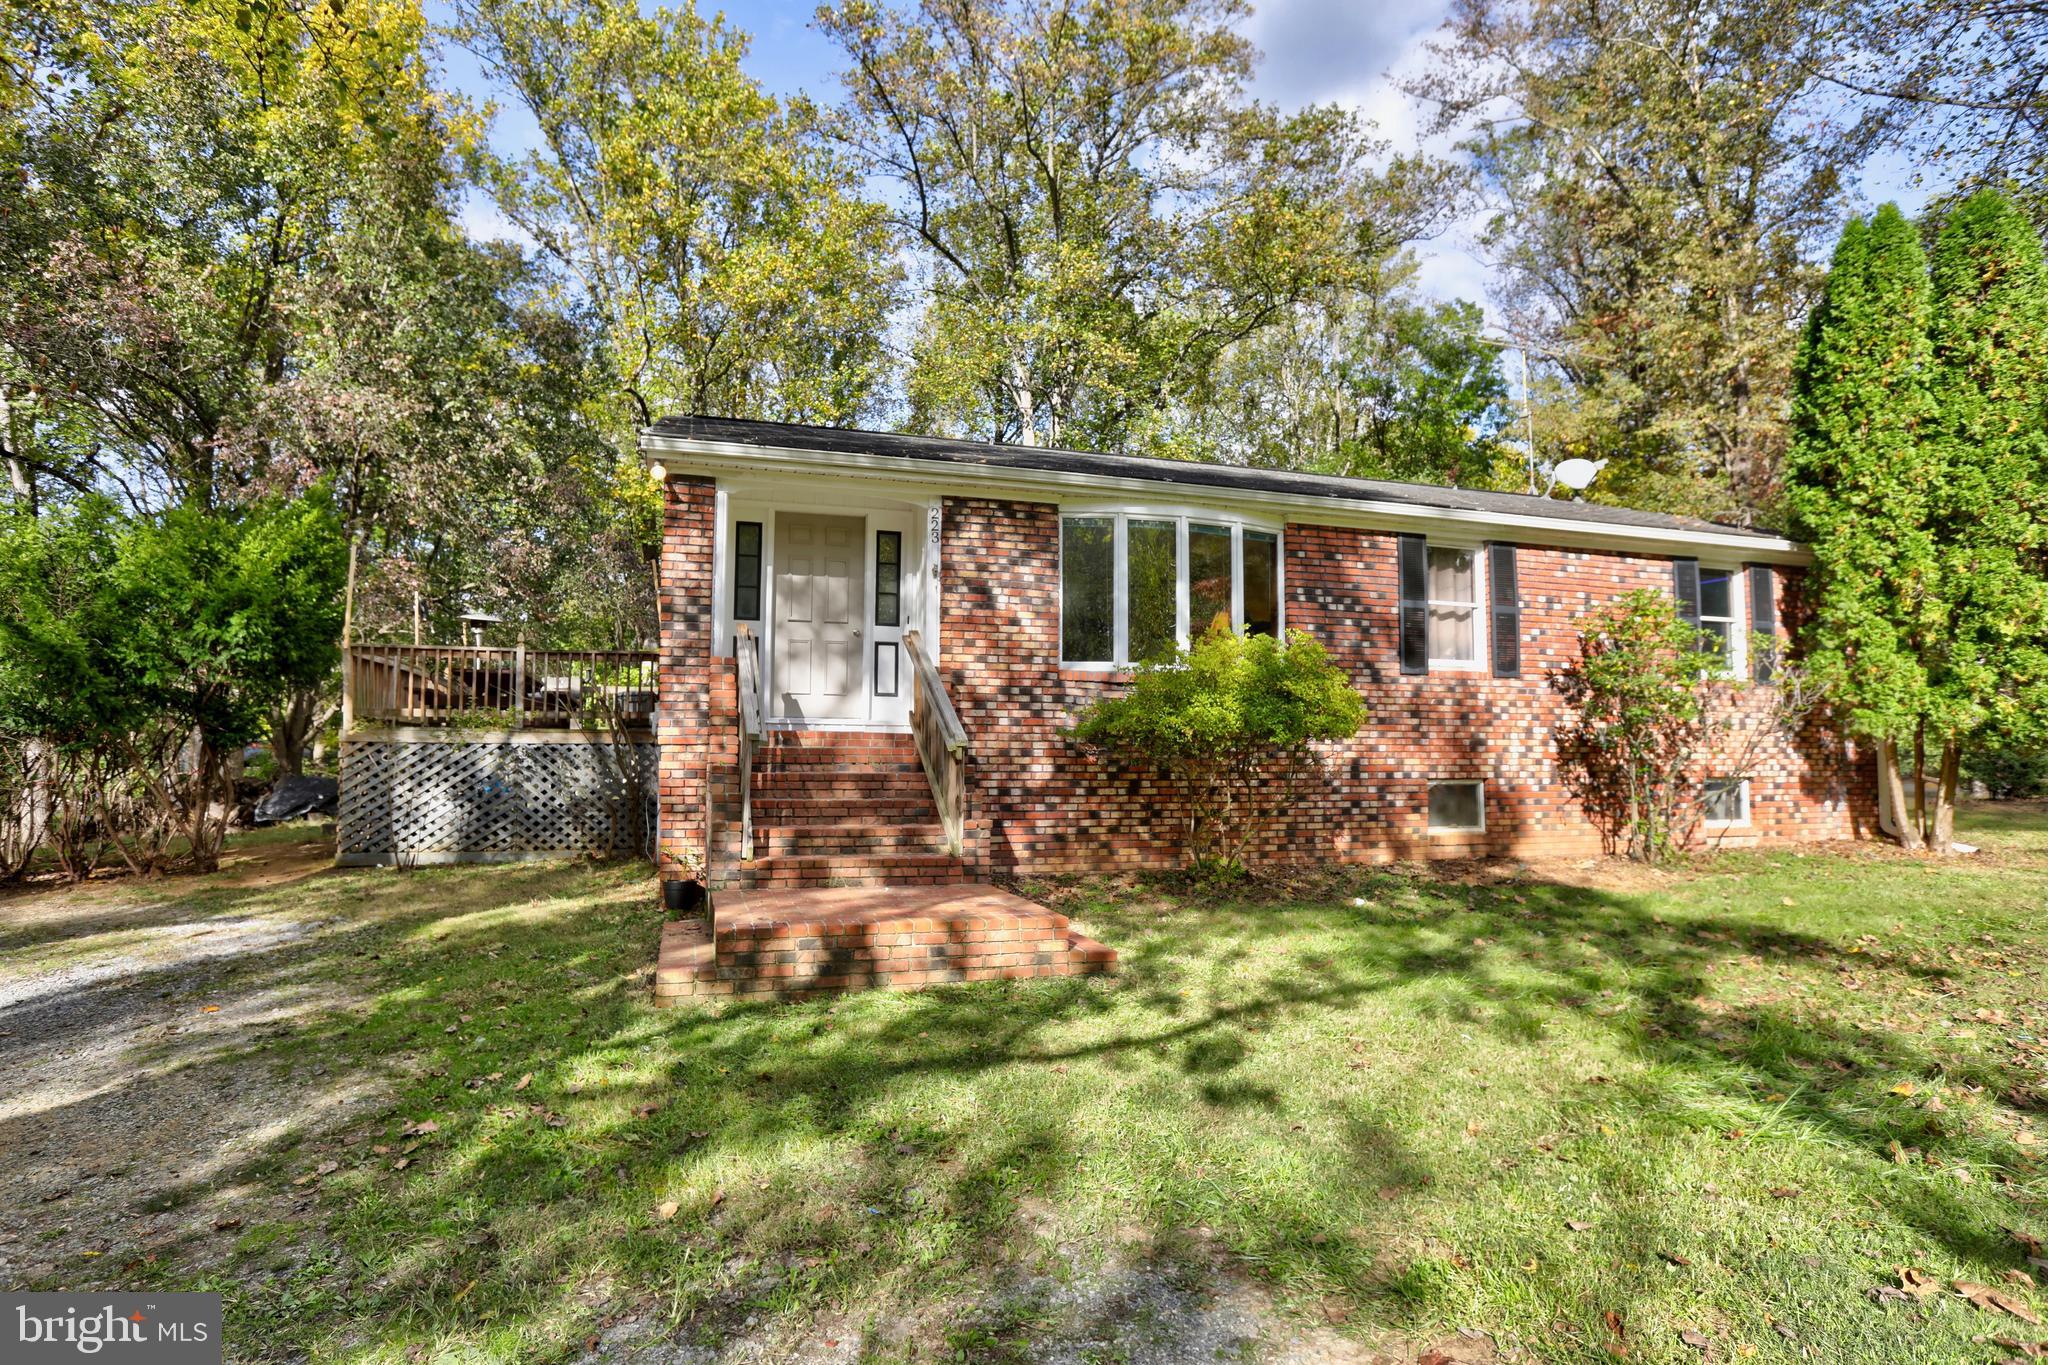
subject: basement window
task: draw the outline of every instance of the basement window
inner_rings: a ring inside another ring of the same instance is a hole
[[[1431,781],[1428,794],[1429,833],[1457,833],[1484,832],[1484,783],[1478,780]]]
[[[1703,782],[1700,801],[1704,823],[1710,828],[1723,828],[1748,825],[1750,819],[1748,783],[1743,780],[1728,778],[1712,778]]]

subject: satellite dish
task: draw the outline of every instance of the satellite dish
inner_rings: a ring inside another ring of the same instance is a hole
[[[1561,484],[1573,492],[1580,492],[1587,488],[1608,462],[1604,459],[1596,461],[1579,458],[1572,458],[1557,464],[1552,471],[1552,484]]]

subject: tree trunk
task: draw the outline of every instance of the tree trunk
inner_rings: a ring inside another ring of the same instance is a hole
[[[1927,722],[1921,720],[1913,729],[1913,827],[1924,844],[1927,839]]]
[[[1895,834],[1902,847],[1910,851],[1919,851],[1925,847],[1921,829],[1905,800],[1897,743],[1890,740],[1880,740],[1877,747],[1878,780],[1881,786],[1881,808],[1889,809],[1897,826]]]
[[[1953,852],[1955,811],[1959,774],[1959,739],[1955,736],[1947,736],[1944,741],[1939,774],[1939,784],[1930,840],[1935,851],[1945,854]]]
[[[210,739],[195,734],[192,772],[190,778],[187,832],[193,869],[199,873],[217,870],[220,846],[212,816],[214,802],[223,784],[221,756]]]
[[[323,688],[295,690],[287,699],[285,705],[272,712],[270,723],[272,752],[281,775],[301,775],[306,758],[315,738],[333,712],[333,705],[327,701]]]

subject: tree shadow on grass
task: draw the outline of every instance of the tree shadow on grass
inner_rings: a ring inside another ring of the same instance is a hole
[[[1504,1047],[1534,1049],[1561,1020],[1599,1031],[1658,1070],[1602,1102],[1657,1104],[1700,1126],[1724,1122],[1712,1105],[1690,1114],[1660,1076],[1743,1102],[1779,1093],[1778,1118],[1880,1161],[1893,1140],[1946,1163],[2002,1171],[2011,1156],[1972,1132],[1879,1098],[1899,1075],[1943,1075],[2022,1100],[2023,1076],[1997,1063],[1959,1063],[1907,1034],[1794,1017],[1781,1005],[1716,1003],[1711,982],[1737,962],[1831,966],[1852,960],[1828,937],[1705,911],[1666,924],[1653,899],[1536,883],[1482,895],[1376,874],[1365,909],[1278,905],[1142,917],[1105,908],[1092,922],[1121,953],[1121,977],[948,987],[911,995],[665,1013],[650,1010],[639,974],[651,960],[660,917],[650,888],[578,885],[574,870],[510,868],[466,878],[462,904],[436,900],[437,878],[369,885],[350,875],[294,891],[331,900],[338,918],[309,939],[254,948],[234,964],[235,992],[336,990],[334,1007],[311,1006],[280,1036],[249,1035],[165,1059],[193,1072],[320,1066],[390,1097],[337,1133],[309,1123],[242,1140],[202,1176],[161,1190],[167,1207],[253,1184],[279,1194],[272,1215],[328,1254],[306,1261],[252,1249],[223,1272],[238,1359],[346,1342],[351,1349],[461,1343],[514,1354],[555,1352],[610,1313],[647,1312],[708,1339],[735,1333],[748,1315],[921,1302],[957,1316],[1031,1254],[1026,1199],[1096,1200],[1115,1187],[1140,1191],[1122,1213],[1168,1256],[1187,1234],[1186,1189],[1217,1187],[1250,1210],[1234,1252],[1278,1280],[1334,1286],[1394,1329],[1429,1324],[1447,1309],[1449,1264],[1426,1255],[1389,1259],[1316,1200],[1261,1186],[1246,1172],[1169,1172],[1103,1145],[1098,1086],[1134,1086],[1169,1103],[1279,1123],[1301,1108],[1252,1067],[1263,1033],[1303,1021],[1339,1020],[1371,997],[1402,991],[1425,1026],[1487,1031]],[[2017,1265],[1979,1190],[1868,1179],[1859,1188],[1960,1259]],[[1338,1141],[1308,1165],[1317,1177],[1406,1198],[1433,1180],[1433,1158],[1386,1124],[1342,1113]],[[133,1111],[141,1082],[113,1083],[83,1101],[0,1122],[0,1147],[73,1120]],[[167,967],[92,988],[75,1012],[88,1022],[186,969]],[[1636,1236],[1646,1256],[1672,1234],[1645,1212]],[[208,910],[262,903],[255,892],[207,899]],[[1091,1165],[1139,1161],[1105,1187]],[[152,1274],[163,1287],[184,1282],[168,1256]],[[320,1158],[339,1169],[295,1187]],[[381,910],[349,920],[367,889]],[[92,1267],[68,1266],[66,1283],[91,1283]],[[1894,964],[1908,979],[1933,980],[1933,970]]]

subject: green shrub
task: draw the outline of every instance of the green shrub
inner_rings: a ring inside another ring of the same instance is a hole
[[[2020,742],[1993,731],[1962,751],[1962,775],[1972,783],[1980,783],[1992,798],[2003,800],[2048,796],[2048,746],[2038,742]]]
[[[1655,861],[1673,846],[1694,787],[1692,770],[1715,726],[1713,708],[1721,655],[1695,626],[1682,619],[1668,596],[1642,588],[1621,596],[1597,614],[1581,634],[1581,658],[1550,676],[1551,685],[1573,710],[1554,735],[1562,774],[1611,850],[1619,848],[1641,861]]]
[[[1154,766],[1178,788],[1184,800],[1185,850],[1194,866],[1211,869],[1241,869],[1259,834],[1288,803],[1299,781],[1321,767],[1314,743],[1354,736],[1367,715],[1365,704],[1345,673],[1306,632],[1290,631],[1284,641],[1217,629],[1167,660],[1140,666],[1128,693],[1097,701],[1081,716],[1074,733],[1081,741],[1124,759]]]

